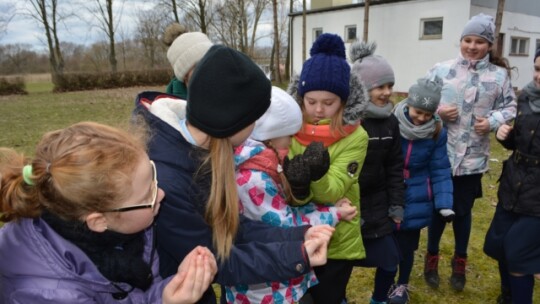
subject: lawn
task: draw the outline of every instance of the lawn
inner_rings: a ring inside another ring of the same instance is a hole
[[[134,99],[137,93],[144,90],[161,90],[165,87],[144,87],[52,94],[46,83],[29,84],[30,95],[22,96],[0,96],[0,146],[12,147],[31,156],[35,145],[44,132],[65,127],[76,122],[90,120],[115,125],[121,125],[127,123],[134,103]],[[448,225],[442,240],[440,271],[442,281],[439,290],[432,290],[423,282],[422,267],[426,245],[425,241],[426,231],[423,231],[420,248],[417,254],[411,280],[411,303],[494,303],[499,291],[499,281],[496,263],[482,252],[484,237],[494,212],[496,201],[497,180],[500,173],[502,162],[510,154],[492,139],[492,153],[490,161],[490,170],[483,178],[484,197],[476,201],[473,211],[473,227],[470,245],[467,284],[464,291],[460,293],[453,292],[448,282],[450,274],[450,259],[453,253],[451,225]],[[374,270],[356,267],[348,287],[348,299],[351,304],[369,303],[373,282]],[[540,286],[536,284],[534,303],[540,303]]]

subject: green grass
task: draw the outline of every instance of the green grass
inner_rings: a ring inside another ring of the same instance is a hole
[[[50,82],[34,82],[30,83],[26,83],[26,89],[29,94],[42,93],[52,92],[54,85]]]
[[[118,89],[75,92],[56,94],[49,92],[32,93],[27,95],[14,95],[0,97],[0,106],[2,113],[0,117],[0,146],[12,147],[21,152],[31,155],[35,146],[44,132],[66,127],[76,122],[90,120],[115,125],[125,124],[129,119],[134,103],[134,99],[137,93],[144,90],[158,90],[162,87],[153,87],[147,88],[137,87]]]
[[[32,157],[34,147],[44,132],[65,127],[76,122],[90,120],[115,125],[125,124],[129,118],[136,94],[144,90],[163,90],[165,87],[134,88],[103,90],[54,94],[50,92],[52,87],[41,83],[28,86],[33,88],[30,94],[25,96],[8,96],[0,97],[0,146],[12,147]],[[497,180],[500,173],[502,162],[510,154],[492,139],[492,152],[489,172],[483,176],[484,197],[476,201],[473,211],[473,226],[469,250],[469,260],[467,276],[468,282],[463,292],[459,293],[453,292],[448,282],[450,274],[450,259],[453,253],[453,237],[451,224],[447,226],[441,245],[442,260],[440,264],[441,284],[439,290],[432,290],[424,283],[422,275],[423,257],[426,249],[426,230],[422,232],[420,248],[417,252],[414,268],[411,277],[411,303],[494,303],[499,291],[498,271],[496,263],[482,252],[484,237],[494,212],[496,201]],[[346,293],[350,304],[369,303],[373,286],[374,269],[355,268]],[[535,303],[540,303],[540,288],[537,283],[535,291]]]

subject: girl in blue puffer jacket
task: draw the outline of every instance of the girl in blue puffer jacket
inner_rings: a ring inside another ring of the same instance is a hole
[[[418,248],[421,229],[429,225],[433,216],[437,214],[447,221],[451,221],[454,214],[452,207],[453,190],[451,176],[451,169],[447,154],[447,133],[439,118],[434,114],[440,101],[441,83],[438,78],[433,81],[425,79],[419,79],[417,83],[410,88],[408,97],[396,105],[394,113],[398,120],[402,139],[402,150],[404,158],[404,180],[406,188],[404,217],[401,225],[396,225],[395,233],[402,253],[402,260],[399,265],[399,275],[397,284],[392,287],[388,303],[406,303],[408,299],[408,283],[414,260],[414,253]]]

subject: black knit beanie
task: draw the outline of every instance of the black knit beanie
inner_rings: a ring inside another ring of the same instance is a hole
[[[265,113],[270,104],[271,92],[271,83],[260,68],[246,55],[233,49],[220,45],[213,45],[197,65],[189,82],[188,93],[188,101],[186,116],[189,123],[212,137],[223,138],[232,136],[254,122]]]

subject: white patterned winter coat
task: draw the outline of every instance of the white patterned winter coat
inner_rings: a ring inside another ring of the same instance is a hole
[[[242,214],[252,220],[261,221],[273,226],[286,227],[294,227],[310,225],[327,224],[335,226],[339,220],[336,208],[310,203],[297,207],[290,207],[285,199],[278,173],[278,157],[272,149],[268,149],[263,143],[249,139],[244,144],[235,149],[236,176]],[[313,271],[309,273],[283,282],[272,282],[250,285],[225,286],[227,303],[261,304],[266,303],[291,303],[298,302],[308,288],[318,283],[315,275]]]
[[[427,77],[432,80],[436,75],[443,79],[444,84],[441,94],[440,106],[449,106],[454,105],[458,107],[459,113],[458,119],[453,122],[446,122],[445,125],[448,131],[448,154],[454,176],[468,175],[482,173],[488,170],[488,159],[490,152],[489,134],[480,135],[475,132],[473,127],[476,117],[483,117],[488,118],[491,132],[495,130],[501,125],[514,119],[516,112],[516,97],[506,70],[489,62],[489,54],[482,59],[477,61],[467,60],[460,55],[457,59],[451,60],[436,64],[428,73]]]

